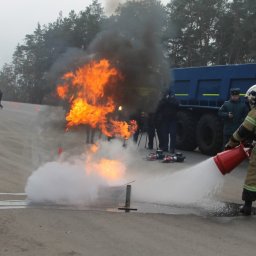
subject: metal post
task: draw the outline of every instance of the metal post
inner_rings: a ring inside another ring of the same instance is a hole
[[[126,194],[125,209],[126,207],[125,212],[129,212],[130,211],[130,207],[131,193],[131,185],[127,185],[126,190]]]
[[[126,194],[125,205],[126,206],[117,208],[120,210],[124,210],[125,212],[136,211],[138,210],[135,208],[130,208],[131,200],[131,185],[127,185],[126,188]]]

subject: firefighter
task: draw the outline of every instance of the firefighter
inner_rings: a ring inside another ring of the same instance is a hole
[[[224,103],[220,108],[218,113],[220,117],[222,117],[224,123],[223,134],[223,145],[225,146],[229,139],[241,124],[246,116],[248,112],[248,109],[245,103],[241,102],[240,97],[240,89],[238,88],[232,88],[230,91],[230,98],[229,100],[224,102]]]
[[[237,146],[242,142],[250,140],[252,141],[255,137],[256,133],[256,85],[254,85],[248,89],[245,96],[250,109],[248,114],[240,126],[234,133],[229,140],[224,149],[229,149],[233,148]],[[241,209],[241,213],[244,215],[251,215],[252,207],[252,202],[256,200],[256,146],[254,145],[253,149],[251,154],[246,177],[243,189],[242,198],[244,204]]]

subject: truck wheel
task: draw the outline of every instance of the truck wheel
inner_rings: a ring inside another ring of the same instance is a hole
[[[179,111],[177,115],[177,119],[176,148],[178,149],[192,151],[197,147],[196,138],[196,120],[192,115],[191,113],[187,112],[183,112]]]
[[[221,151],[222,147],[223,135],[223,127],[221,122],[218,117],[212,114],[206,114],[201,117],[198,123],[196,131],[196,135],[198,146],[200,150],[203,154],[209,155],[211,156],[216,154]]]

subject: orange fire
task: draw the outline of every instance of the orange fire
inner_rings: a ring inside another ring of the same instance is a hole
[[[99,145],[92,145],[90,148],[86,157],[86,173],[89,175],[96,174],[98,175],[110,183],[119,182],[124,178],[126,168],[124,164],[120,161],[111,159],[103,158],[101,158],[96,154],[99,149]]]
[[[105,59],[98,61],[92,61],[73,72],[66,73],[62,78],[63,82],[57,86],[57,93],[61,99],[64,99],[69,101],[71,105],[70,111],[66,114],[67,128],[68,128],[82,124],[86,124],[94,128],[99,128],[106,136],[111,137],[115,136],[127,139],[136,131],[138,125],[134,121],[130,123],[123,122],[109,118],[110,114],[114,113],[117,107],[112,98],[105,95],[105,91],[108,86],[113,85],[117,86],[118,82],[122,79],[122,76],[116,68],[112,67],[109,61]]]
[[[66,96],[68,91],[68,86],[66,85],[62,85],[64,86],[59,85],[58,87],[57,85],[57,93],[61,99],[65,99]]]
[[[116,181],[120,180],[123,176],[125,172],[125,168],[123,164],[120,162],[116,160],[104,159],[104,158],[100,160],[97,166],[97,173],[104,178],[111,181]]]
[[[92,144],[90,148],[90,150],[92,153],[96,153],[98,151],[99,147],[97,144]]]

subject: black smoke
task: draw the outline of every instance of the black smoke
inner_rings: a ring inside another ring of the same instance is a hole
[[[107,58],[119,69],[124,77],[124,80],[120,83],[118,87],[114,87],[114,91],[109,92],[116,96],[116,100],[119,104],[127,107],[131,110],[135,108],[139,108],[148,111],[152,111],[157,103],[162,88],[167,87],[169,82],[169,68],[163,54],[163,48],[161,42],[161,38],[164,27],[165,17],[165,12],[163,7],[160,2],[152,0],[145,1],[129,1],[119,6],[115,14],[110,17],[102,32],[99,33],[88,49],[88,53],[94,54],[100,58]]]
[[[118,68],[124,78],[117,84],[109,85],[106,94],[113,96],[117,105],[122,105],[128,112],[132,112],[137,109],[141,109],[145,111],[153,111],[159,99],[161,91],[169,85],[169,67],[163,53],[164,50],[161,41],[165,26],[166,18],[166,14],[163,6],[159,1],[153,0],[143,0],[139,1],[127,1],[119,6],[113,14],[105,20],[102,30],[97,35],[88,48],[84,50],[71,48],[53,65],[51,75],[52,80],[59,78],[67,71],[73,71],[80,66],[87,63],[92,60],[107,58],[114,67]],[[117,0],[113,0],[108,2],[115,5]]]

